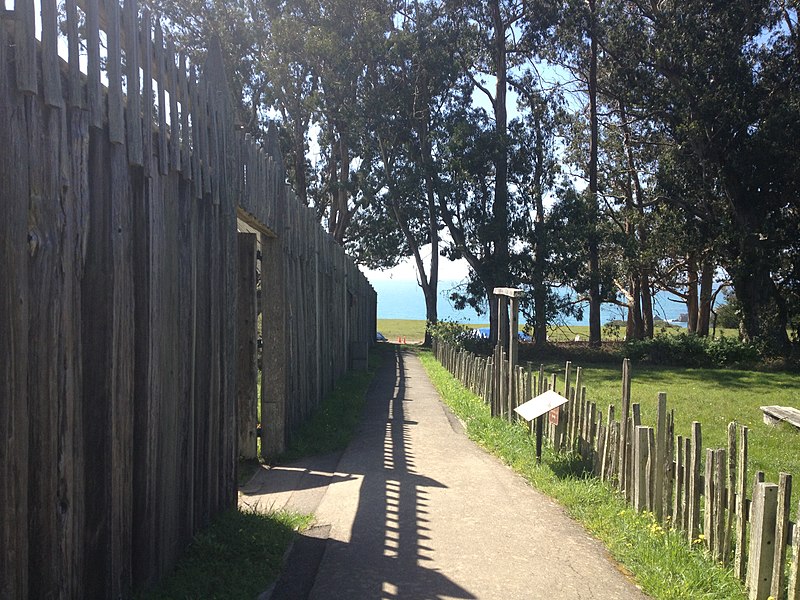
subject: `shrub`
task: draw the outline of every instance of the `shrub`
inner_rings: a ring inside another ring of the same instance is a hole
[[[441,320],[436,323],[427,323],[428,330],[433,338],[443,342],[456,345],[462,348],[465,341],[475,337],[474,330],[465,324],[446,320]]]
[[[715,339],[687,333],[681,333],[676,335],[659,334],[652,339],[629,341],[623,347],[623,354],[630,359],[658,364],[677,365],[694,367],[727,366],[757,362],[759,358],[759,352],[755,346],[730,338],[723,337]]]

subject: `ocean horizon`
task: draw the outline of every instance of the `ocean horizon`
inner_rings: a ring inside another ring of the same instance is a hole
[[[426,320],[426,311],[423,293],[416,281],[388,279],[370,282],[378,294],[378,319]],[[460,285],[460,281],[446,281],[439,281],[437,310],[439,319],[471,324],[485,324],[489,321],[488,311],[481,316],[471,307],[467,307],[463,310],[456,310],[449,298],[451,292]],[[661,291],[654,296],[654,316],[683,326],[687,324],[676,322],[681,314],[687,312],[686,304],[671,293]],[[615,305],[604,303],[601,310],[601,320],[603,324],[613,320],[626,320],[628,311]],[[585,305],[583,321],[572,317],[564,318],[563,324],[573,326],[588,325],[588,304]],[[524,319],[520,314],[520,325],[524,325]]]

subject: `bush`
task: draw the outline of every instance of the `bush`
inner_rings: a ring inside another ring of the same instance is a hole
[[[442,342],[462,347],[465,341],[475,337],[474,330],[465,324],[446,320],[441,320],[436,323],[428,323],[427,326],[432,338],[436,339]]]
[[[687,333],[682,333],[675,335],[659,334],[652,339],[629,341],[623,347],[624,356],[633,360],[661,364],[695,367],[728,366],[753,363],[759,361],[759,352],[755,346],[730,338],[723,337],[714,339]]]

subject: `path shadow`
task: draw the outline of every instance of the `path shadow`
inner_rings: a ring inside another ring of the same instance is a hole
[[[340,467],[363,475],[349,543],[328,540],[323,561],[309,596],[298,594],[298,588],[278,583],[271,600],[287,598],[342,599],[395,599],[419,600],[444,598],[475,599],[474,595],[433,567],[434,550],[429,541],[429,518],[430,490],[447,488],[440,482],[417,472],[411,432],[419,423],[406,418],[406,405],[414,400],[407,396],[408,388],[404,351],[397,348],[387,356],[368,393],[360,430],[352,442]],[[293,568],[294,560],[291,556],[287,564],[287,575]]]

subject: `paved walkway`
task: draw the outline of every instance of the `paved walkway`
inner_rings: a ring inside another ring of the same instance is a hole
[[[286,571],[268,596],[273,600],[281,598],[326,600],[417,599],[644,599],[645,595],[620,572],[601,544],[594,540],[553,501],[528,486],[525,481],[467,439],[458,420],[444,406],[415,354],[398,349],[388,356],[368,392],[363,422],[354,440],[342,455],[318,457],[288,466],[259,471],[240,498],[247,505],[315,512],[318,526],[299,538],[288,558]]]

